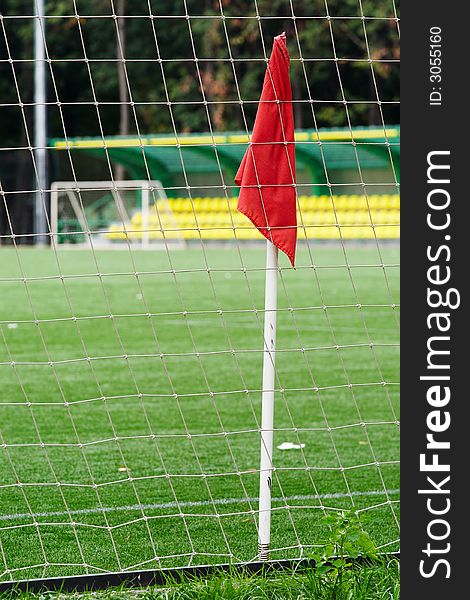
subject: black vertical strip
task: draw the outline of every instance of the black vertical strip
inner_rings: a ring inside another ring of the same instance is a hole
[[[469,194],[470,172],[470,103],[468,99],[468,42],[470,38],[469,3],[429,0],[425,2],[407,2],[402,8],[401,116],[402,244],[402,424],[402,596],[403,600],[421,598],[428,600],[470,597],[468,590],[468,559],[470,547],[470,468],[470,398],[468,382],[470,375],[470,324],[468,304],[468,280],[470,276],[470,201]],[[429,306],[428,289],[433,291],[429,301],[439,305],[439,294],[453,306],[460,300],[459,307]],[[450,170],[436,168],[430,172],[431,183],[427,181],[428,159],[440,166],[450,165]],[[450,447],[428,448],[429,434],[434,442],[450,443]],[[425,469],[436,460],[436,471],[420,469],[420,454],[424,454]],[[450,219],[449,227],[434,230],[427,221],[428,217],[435,226],[442,226]],[[429,193],[431,204],[444,206],[449,199],[449,206],[441,210],[428,205]],[[429,343],[432,350],[450,351],[450,354],[429,354]],[[419,376],[451,378],[421,380]],[[430,37],[441,29],[440,40]],[[448,154],[428,154],[441,151]],[[443,514],[431,514],[432,509]],[[451,397],[446,404],[447,391]],[[435,368],[429,368],[429,360]]]

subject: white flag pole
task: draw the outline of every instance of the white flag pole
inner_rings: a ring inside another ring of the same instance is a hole
[[[275,362],[276,334],[277,299],[278,257],[278,249],[272,242],[267,242],[265,297],[264,345],[263,364],[262,403],[261,432],[260,471],[259,502],[258,554],[260,562],[269,560],[270,554],[271,497],[274,412]]]

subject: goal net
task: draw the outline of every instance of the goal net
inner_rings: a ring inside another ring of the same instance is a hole
[[[399,513],[399,128],[398,97],[399,22],[395,0],[276,0],[147,0],[79,0],[26,3],[10,0],[0,19],[0,119],[4,125],[0,147],[0,582],[224,563],[258,561],[262,396],[274,392],[273,445],[270,468],[271,560],[307,558],[322,552],[332,539],[329,515],[352,511],[378,552],[398,551]],[[266,240],[237,207],[239,190],[233,179],[250,141],[273,38],[286,31],[295,127],[297,238],[296,269],[281,252],[278,266],[276,367],[273,390],[263,389],[263,357],[269,342],[265,335]]]

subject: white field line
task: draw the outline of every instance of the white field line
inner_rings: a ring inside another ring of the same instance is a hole
[[[246,502],[255,503],[259,500],[256,496],[249,498],[228,498],[216,499],[213,501],[189,501],[160,503],[142,504],[97,508],[71,510],[69,511],[56,511],[36,513],[27,513],[0,515],[0,522],[12,521],[22,519],[36,517],[60,517],[72,515],[89,515],[116,512],[123,512],[147,510],[159,510],[179,508],[200,507],[218,505],[224,505],[241,504]],[[350,494],[342,493],[331,493],[316,495],[295,495],[283,497],[273,497],[271,502],[298,501],[306,501],[328,499],[348,498],[351,496],[356,497],[386,495],[390,496],[400,494],[400,489],[390,489],[388,490],[354,491]]]

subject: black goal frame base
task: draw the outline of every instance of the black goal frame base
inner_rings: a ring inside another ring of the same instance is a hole
[[[240,575],[275,574],[284,571],[303,571],[316,567],[314,559],[301,559],[243,563],[231,563],[152,570],[147,570],[116,572],[36,579],[0,582],[0,593],[11,592],[19,592],[39,593],[48,591],[67,592],[84,592],[124,586],[128,587],[143,588],[154,586],[164,586],[181,581],[207,577],[222,573],[235,573]],[[373,560],[363,557],[359,557],[349,561],[354,565],[373,564]],[[399,552],[380,554],[383,560],[400,559]]]

